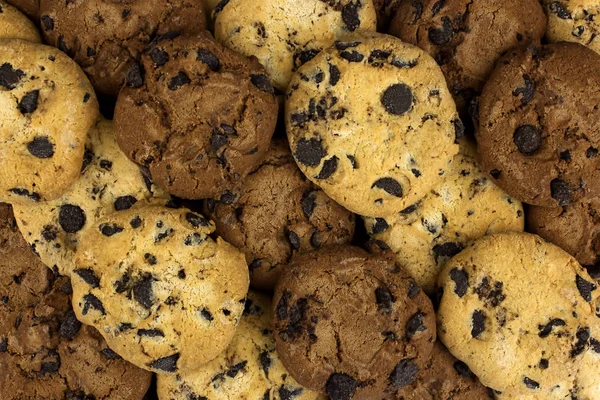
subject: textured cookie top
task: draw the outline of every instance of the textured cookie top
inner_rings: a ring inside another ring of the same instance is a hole
[[[85,149],[84,161],[79,179],[58,199],[33,205],[15,205],[14,210],[18,225],[25,238],[47,266],[65,275],[69,275],[75,267],[74,262],[75,253],[79,244],[81,233],[88,227],[96,225],[98,220],[111,213],[128,209],[138,201],[150,199],[153,195],[169,197],[155,187],[140,168],[128,159],[120,150],[114,137],[113,122],[101,120],[89,131]]]
[[[376,16],[374,7],[371,0],[306,0],[302,1],[290,0],[224,0],[219,3],[212,13],[215,20],[215,38],[226,46],[248,56],[256,56],[264,66],[274,86],[284,93],[287,88],[294,71],[304,63],[311,59],[324,48],[331,46],[337,38],[353,32],[374,31],[376,27]]]
[[[166,399],[202,399],[219,400],[242,399],[298,400],[309,400],[322,399],[323,396],[302,387],[291,377],[281,362],[276,352],[271,323],[271,302],[269,297],[255,292],[249,292],[242,317],[230,344],[219,356],[194,373],[170,375],[159,375],[157,383],[159,397]]]
[[[288,90],[285,113],[287,132],[294,157],[304,174],[340,204],[352,211],[365,216],[385,217],[405,208],[422,198],[432,187],[441,182],[451,159],[459,151],[454,138],[462,135],[463,130],[442,72],[431,57],[421,50],[390,36],[371,33],[346,37],[301,67],[293,77]]]
[[[501,55],[515,47],[537,44],[544,35],[546,28],[546,17],[538,0],[450,0],[446,1],[430,0],[418,0],[416,1],[404,1],[398,10],[391,24],[390,33],[409,43],[419,46],[437,60],[448,81],[448,85],[461,111],[465,111],[472,98],[481,91],[497,60]]]
[[[4,1],[0,1],[0,39],[6,39],[8,38],[25,40],[33,42],[40,43],[41,39],[39,31],[32,21],[14,7],[8,4]]]
[[[481,171],[472,157],[460,154],[455,157],[443,183],[435,187],[420,201],[388,218],[365,218],[367,230],[373,239],[380,240],[387,244],[396,254],[397,262],[409,272],[428,294],[434,294],[438,274],[449,259],[475,240],[487,234],[509,231],[524,231],[524,217],[522,203],[513,199],[492,183]]]
[[[6,0],[6,2],[12,5],[24,13],[31,19],[35,21],[39,19],[40,5],[40,0]]]
[[[441,340],[457,358],[465,362],[486,386],[513,396],[540,395],[550,399],[564,399],[570,394],[578,398],[593,399],[577,396],[590,389],[590,375],[600,367],[600,313],[596,308],[600,293],[596,284],[575,259],[556,246],[546,242],[534,235],[523,233],[503,233],[484,237],[450,260],[440,275],[438,285],[442,289],[438,314],[438,333]]]
[[[477,138],[482,167],[500,187],[516,198],[527,203],[548,207],[562,206],[600,194],[600,102],[600,55],[582,46],[571,43],[560,43],[545,46],[513,51],[502,59],[486,84],[481,97],[479,109],[479,131]]]
[[[207,31],[199,35],[186,37],[168,34],[161,36],[148,47],[141,58],[141,66],[130,73],[127,87],[120,92],[115,111],[115,124],[118,143],[128,157],[139,164],[148,166],[156,183],[172,194],[185,198],[217,198],[230,189],[256,167],[266,152],[275,127],[278,108],[273,89],[262,66],[254,59],[242,56],[216,43]]]
[[[285,269],[277,285],[273,301],[273,321],[278,354],[290,373],[298,382],[311,389],[326,393],[334,400],[380,398],[412,383],[429,358],[435,339],[435,315],[430,301],[405,271],[396,265],[389,257],[372,255],[359,248],[347,246],[333,246],[295,257],[289,267]]]
[[[354,234],[355,216],[332,200],[321,190],[306,179],[295,163],[286,141],[277,139],[272,142],[269,152],[258,168],[245,178],[243,185],[232,191],[232,195],[219,201],[207,201],[208,216],[215,222],[217,233],[230,243],[245,252],[250,268],[252,286],[268,290],[272,290],[286,264],[294,254],[303,253],[326,245],[349,243]]]
[[[83,158],[85,137],[98,116],[98,104],[92,88],[85,75],[75,63],[57,49],[39,44],[13,39],[0,40],[0,201],[23,204],[54,199],[62,195],[78,176]]]
[[[546,35],[550,42],[555,42],[566,41],[579,43],[588,47],[600,54],[600,0],[563,0],[559,1],[549,0],[543,0],[548,18],[548,27]]]
[[[159,36],[168,32],[191,34],[202,32],[206,27],[206,18],[202,0],[175,0],[150,2],[139,0],[80,0],[70,1],[40,0],[41,26],[47,43],[54,45],[74,59],[88,75],[95,89],[105,94],[116,95],[124,84],[128,73],[147,45]]]
[[[201,216],[184,209],[171,209],[155,204],[146,204],[104,217],[84,232],[76,259],[77,268],[73,272],[73,305],[79,321],[94,326],[102,333],[113,350],[135,365],[159,373],[191,372],[216,357],[229,344],[244,307],[244,301],[248,288],[248,272],[243,254],[219,238],[215,241],[208,236],[215,227]]]

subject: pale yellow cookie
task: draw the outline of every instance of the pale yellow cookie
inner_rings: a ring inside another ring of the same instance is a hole
[[[566,0],[558,1],[544,0],[546,12],[548,16],[548,26],[546,36],[550,42],[558,42],[565,41],[578,43],[586,46],[600,54],[600,0]]]
[[[41,42],[41,36],[37,28],[31,20],[17,9],[4,1],[0,0],[0,39],[19,39],[39,43]]]

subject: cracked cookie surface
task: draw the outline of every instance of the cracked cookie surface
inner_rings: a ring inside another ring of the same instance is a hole
[[[39,261],[19,233],[9,205],[0,203],[0,371],[0,398],[8,400],[31,399],[61,399],[72,400],[84,398],[92,398],[100,400],[139,400],[150,386],[151,374],[134,366],[117,356],[107,345],[103,338],[94,328],[83,326],[76,320],[70,304],[71,285],[67,277],[57,277]]]
[[[41,27],[47,43],[51,44],[68,54],[80,65],[89,77],[95,89],[101,93],[116,96],[123,85],[130,70],[149,43],[161,35],[170,32],[185,34],[199,33],[206,28],[206,18],[201,0],[177,0],[161,1],[149,3],[141,0],[82,0],[70,1],[40,0]]]
[[[565,206],[574,202],[600,195],[600,117],[600,55],[585,47],[574,43],[561,43],[512,51],[500,61],[484,88],[479,104],[479,131],[477,136],[478,148],[482,169],[507,193],[526,203],[547,207]]]
[[[273,324],[279,357],[293,377],[301,384],[311,389],[326,393],[334,400],[391,398],[396,391],[412,383],[429,358],[436,336],[435,316],[431,302],[406,272],[395,264],[391,256],[370,254],[359,248],[348,246],[333,246],[295,257],[284,271],[277,285],[273,301]]]
[[[31,20],[30,20],[16,8],[3,1],[0,1],[0,39],[5,39],[9,38],[26,40],[32,42],[41,43],[41,37],[37,28]]]
[[[285,140],[277,139],[272,142],[265,159],[256,170],[247,176],[240,187],[232,191],[231,196],[221,201],[207,201],[206,207],[207,215],[216,223],[216,232],[226,240],[244,252],[250,268],[251,286],[265,290],[273,290],[282,270],[293,255],[306,252],[328,245],[348,243],[353,238],[356,217],[327,196],[324,192],[307,180],[297,167]]]
[[[557,42],[566,41],[579,43],[586,46],[600,54],[600,0],[563,0],[559,1],[549,0],[544,0],[545,9],[548,16],[548,27],[546,35],[550,42]]]
[[[170,193],[183,198],[199,199],[220,197],[225,191],[229,190],[255,168],[265,155],[276,124],[278,107],[274,92],[262,66],[254,59],[242,56],[216,43],[208,32],[187,37],[162,36],[149,47],[141,58],[141,68],[130,75],[129,85],[120,92],[115,111],[115,125],[118,144],[128,157],[139,164],[148,166],[155,183]]]
[[[458,148],[455,141],[464,131],[442,73],[431,57],[423,51],[394,37],[375,33],[346,36],[331,48],[323,51],[297,71],[290,84],[287,95],[285,118],[290,147],[298,165],[306,176],[342,206],[360,215],[375,217],[385,217],[405,208],[422,198],[429,190],[440,182]]]
[[[197,371],[188,374],[160,375],[157,382],[159,398],[166,400],[192,399],[225,400],[235,399],[244,400],[266,399],[273,400],[324,400],[324,396],[300,386],[288,373],[276,353],[271,321],[271,302],[268,296],[255,292],[249,292],[242,317],[230,344],[220,355]]]
[[[33,248],[47,266],[63,275],[69,275],[75,268],[74,259],[82,233],[87,227],[95,226],[98,220],[111,213],[128,209],[138,202],[150,199],[154,196],[165,197],[166,204],[168,196],[155,187],[142,170],[121,152],[114,137],[113,122],[106,120],[99,120],[89,132],[85,147],[84,161],[79,179],[58,199],[33,205],[15,205],[14,210],[17,223],[25,239]]]
[[[215,241],[209,236],[215,227],[201,216],[186,209],[171,209],[155,203],[136,205],[127,210],[104,217],[84,232],[81,241],[87,245],[79,247],[76,258],[77,269],[72,272],[73,306],[79,320],[98,329],[115,352],[139,367],[159,373],[169,374],[193,371],[214,358],[229,344],[244,307],[244,301],[248,288],[248,270],[242,253],[219,238]]]
[[[485,385],[501,392],[509,398],[532,395],[547,399],[562,399],[574,397],[587,400],[598,398],[599,391],[597,370],[600,365],[600,348],[598,340],[600,333],[600,316],[594,308],[600,296],[600,290],[585,270],[575,259],[559,248],[534,235],[525,233],[503,233],[482,238],[450,260],[440,275],[438,283],[441,296],[437,317],[439,337],[454,356],[466,363]]]
[[[247,56],[256,56],[264,66],[274,86],[283,93],[286,89],[294,71],[311,59],[321,50],[330,46],[340,37],[353,32],[374,31],[376,27],[376,14],[371,0],[306,0],[302,1],[288,0],[255,0],[251,2],[244,0],[226,0],[219,3],[212,14],[215,19],[215,38],[224,45]]]
[[[11,203],[28,204],[55,199],[64,193],[77,178],[83,160],[85,139],[88,131],[98,117],[98,104],[92,88],[84,73],[72,60],[55,48],[17,39],[0,40],[0,200]]]

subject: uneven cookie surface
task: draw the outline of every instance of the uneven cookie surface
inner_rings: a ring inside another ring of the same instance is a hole
[[[60,196],[77,178],[82,163],[87,132],[98,116],[98,105],[92,88],[85,75],[75,63],[55,48],[16,39],[0,40],[0,201],[23,204],[51,200]]]
[[[6,0],[6,2],[12,5],[18,9],[25,14],[34,21],[36,21],[39,19],[40,7],[40,0]]]
[[[14,7],[3,1],[0,1],[0,39],[5,39],[9,38],[26,40],[33,42],[40,43],[41,39],[40,34],[36,26],[23,14]]]
[[[72,57],[83,69],[89,77],[95,89],[102,93],[116,96],[126,80],[127,75],[148,44],[161,35],[170,32],[189,34],[201,32],[206,28],[206,17],[201,0],[182,0],[162,1],[149,3],[141,0],[126,1],[104,0],[68,1],[40,0],[41,26],[47,43],[54,45]]]
[[[115,111],[115,124],[118,143],[128,157],[139,164],[148,166],[156,183],[170,193],[183,198],[218,198],[253,170],[264,156],[275,128],[278,108],[273,89],[261,65],[254,59],[244,57],[214,42],[208,31],[195,36],[178,37],[168,34],[162,36],[149,47],[141,58],[141,68],[129,75],[128,86],[120,92]]]
[[[232,191],[230,195],[220,201],[207,201],[206,211],[216,225],[216,232],[226,240],[244,252],[250,268],[251,286],[267,290],[273,289],[283,268],[294,254],[302,253],[325,246],[350,242],[354,233],[355,217],[332,200],[321,190],[306,179],[296,165],[285,140],[274,140],[265,159],[256,170],[246,177],[241,187]]]
[[[114,137],[113,125],[111,121],[101,120],[89,131],[85,147],[84,161],[79,179],[59,199],[34,205],[15,205],[14,209],[17,222],[23,235],[46,265],[64,275],[69,275],[75,268],[74,259],[82,233],[86,228],[96,225],[98,220],[109,214],[131,208],[136,202],[151,199],[153,195],[169,197],[155,187],[139,167],[128,159],[120,150]]]
[[[500,61],[485,87],[480,100],[479,115],[478,149],[483,169],[501,188],[514,197],[526,203],[547,207],[565,206],[571,203],[600,195],[600,121],[597,117],[600,109],[600,56],[584,46],[572,43],[560,43],[539,47],[512,51]]]
[[[563,399],[571,396],[581,399],[592,400],[599,394],[597,383],[593,383],[600,364],[600,349],[597,345],[600,334],[600,320],[594,307],[600,296],[600,290],[585,270],[566,252],[534,235],[523,233],[503,233],[484,237],[450,260],[441,274],[438,283],[442,291],[438,315],[438,335],[455,357],[465,362],[484,384],[512,398],[531,395],[549,399]],[[595,397],[585,395],[595,391]]]
[[[114,351],[137,366],[159,373],[171,373],[192,371],[216,357],[229,344],[244,307],[244,301],[248,288],[248,272],[243,254],[219,238],[215,241],[208,236],[215,227],[201,216],[184,209],[171,209],[155,204],[144,204],[103,218],[83,233],[81,241],[88,244],[77,249],[76,268],[72,274],[74,292],[73,305],[79,321],[98,328]]]
[[[295,257],[289,267],[284,270],[276,288],[273,303],[274,332],[279,356],[291,375],[301,384],[311,389],[326,393],[334,400],[386,398],[396,391],[414,382],[419,371],[427,362],[435,340],[435,315],[430,301],[405,271],[398,267],[389,256],[371,255],[359,248],[348,246],[333,246]]]
[[[333,1],[307,0],[299,2],[292,0],[257,0],[250,2],[243,0],[221,1],[212,12],[215,22],[215,38],[226,46],[248,56],[256,56],[266,70],[274,86],[282,92],[286,90],[293,73],[300,66],[314,57],[319,51],[332,45],[337,38],[353,32],[374,31],[376,27],[376,14],[371,0],[337,0]]]
[[[346,37],[301,67],[291,81],[286,100],[286,126],[291,148],[298,165],[305,175],[341,205],[360,215],[375,217],[388,216],[411,205],[421,198],[434,186],[442,181],[442,176],[459,148],[454,142],[464,131],[442,73],[431,57],[421,50],[390,36],[372,33]]]
[[[544,0],[545,7],[548,18],[548,27],[546,36],[550,42],[557,42],[566,41],[579,43],[586,46],[600,54],[600,1],[596,0],[563,0],[559,1],[549,0]]]
[[[309,400],[322,399],[323,396],[302,387],[291,377],[281,362],[276,352],[271,323],[271,301],[267,296],[254,292],[249,292],[244,311],[231,343],[223,353],[197,371],[188,374],[160,375],[157,382],[159,398],[166,400],[191,399],[228,400],[232,399],[249,400],[259,399],[282,400]]]
[[[437,276],[448,259],[455,255],[475,240],[487,234],[509,231],[523,231],[525,219],[521,203],[507,195],[490,181],[481,171],[472,157],[460,154],[455,157],[443,183],[435,187],[420,201],[389,218],[369,218],[365,219],[367,229],[372,238],[383,241],[395,252],[397,262],[413,276],[419,285],[429,294],[435,293]]]
[[[150,385],[151,374],[135,367],[117,356],[107,345],[103,338],[94,328],[84,327],[76,320],[70,304],[71,285],[67,277],[57,277],[40,262],[20,235],[8,204],[0,204],[0,370],[0,397],[7,400],[28,399],[65,399],[140,400]]]

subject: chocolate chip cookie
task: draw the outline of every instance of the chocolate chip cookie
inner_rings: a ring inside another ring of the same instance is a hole
[[[595,197],[600,194],[600,119],[600,55],[581,45],[572,43],[560,43],[512,51],[498,63],[497,67],[486,84],[480,100],[479,117],[478,149],[483,170],[507,193],[526,203],[547,207],[565,206],[574,202]]]
[[[86,0],[68,1],[40,0],[41,26],[47,43],[54,45],[72,57],[83,69],[89,77],[95,89],[101,93],[116,96],[126,80],[128,74],[149,43],[166,33],[194,34],[203,31],[206,27],[206,17],[201,0],[174,0],[149,3],[141,0]]]
[[[229,345],[244,307],[244,301],[248,288],[248,271],[243,254],[219,238],[215,241],[209,236],[215,227],[201,216],[183,208],[171,209],[155,203],[138,205],[126,210],[102,218],[82,234],[75,261],[77,268],[72,273],[74,310],[79,320],[98,329],[115,352],[139,367],[162,374],[184,373],[193,371],[213,359]]]
[[[0,39],[5,39],[9,38],[26,40],[33,42],[40,43],[41,39],[39,31],[32,21],[30,20],[16,8],[3,1],[0,1]]]
[[[502,233],[482,238],[450,260],[439,277],[438,286],[442,289],[438,314],[438,335],[454,356],[466,363],[485,385],[501,392],[509,398],[531,395],[546,399],[561,399],[570,397],[594,399],[583,394],[592,390],[590,374],[596,375],[600,364],[600,346],[596,346],[600,332],[600,318],[594,314],[594,305],[600,297],[600,290],[585,270],[566,252],[534,235],[523,233]]]
[[[15,205],[14,209],[18,226],[26,240],[33,248],[47,266],[64,275],[69,275],[75,268],[74,259],[81,237],[81,233],[87,228],[96,225],[98,220],[111,213],[128,209],[138,202],[150,199],[154,196],[169,198],[155,187],[142,170],[121,152],[114,137],[113,122],[102,119],[89,131],[81,174],[78,180],[58,199],[33,205]]]
[[[429,0],[418,0],[414,1],[404,1],[398,10],[391,24],[390,33],[427,51],[438,63],[441,67],[461,114],[465,114],[472,98],[480,93],[496,62],[501,55],[515,47],[526,47],[531,44],[538,44],[546,31],[546,16],[538,0],[451,0],[447,1]]]
[[[6,0],[6,2],[12,5],[25,14],[33,21],[38,21],[40,13],[40,0]]]
[[[248,56],[256,56],[265,68],[272,83],[280,92],[285,92],[294,71],[304,63],[310,60],[324,48],[331,46],[336,39],[349,33],[374,31],[376,27],[376,14],[371,0],[335,0],[331,1],[313,0],[296,1],[292,0],[255,0],[251,2],[244,0],[229,0],[220,2],[213,11],[215,22],[215,37],[219,42],[232,49]]]
[[[386,398],[396,391],[413,383],[429,358],[436,336],[435,317],[431,302],[410,276],[387,255],[371,255],[359,248],[348,246],[333,246],[295,257],[289,267],[284,270],[276,288],[273,303],[274,332],[279,356],[291,375],[301,384],[311,389],[326,393],[334,400]]]
[[[198,370],[187,374],[159,375],[157,383],[159,397],[163,399],[203,399],[219,400],[242,399],[305,400],[322,399],[321,395],[300,386],[288,373],[277,355],[271,324],[271,302],[269,297],[255,292],[248,292],[244,312],[231,343],[219,356]]]
[[[148,166],[156,183],[171,194],[187,199],[217,198],[238,183],[259,164],[266,152],[276,124],[278,107],[274,92],[262,66],[254,59],[244,57],[216,43],[207,31],[196,36],[178,37],[168,34],[159,37],[142,55],[141,62],[129,75],[127,87],[122,90],[117,101],[114,118],[118,143],[129,158],[139,164]]]
[[[396,255],[397,262],[411,274],[427,294],[435,294],[437,276],[448,260],[477,239],[487,234],[509,231],[523,231],[525,221],[522,204],[508,196],[483,174],[472,157],[460,154],[455,157],[443,183],[435,187],[420,201],[388,218],[366,218],[365,223],[368,231],[373,239],[382,241],[389,246]]]
[[[563,0],[559,1],[549,0],[544,0],[546,12],[548,16],[548,27],[546,36],[550,42],[559,42],[563,41],[574,42],[585,45],[600,54],[600,1],[596,0]]]
[[[272,143],[265,159],[255,171],[248,175],[241,186],[219,201],[207,201],[206,207],[207,215],[216,223],[216,232],[229,242],[244,252],[250,268],[250,280],[253,287],[268,290],[273,290],[282,270],[293,255],[330,245],[348,243],[353,237],[356,217],[328,197],[325,193],[306,179],[295,163],[286,141],[278,139]]]
[[[0,201],[23,204],[52,200],[62,195],[77,178],[83,161],[85,139],[88,131],[98,117],[98,105],[94,92],[85,75],[75,63],[55,48],[17,39],[0,40]]]
[[[464,131],[442,73],[431,57],[421,50],[390,36],[373,33],[345,37],[301,67],[293,77],[287,95],[285,118],[291,149],[298,165],[305,175],[342,206],[358,214],[373,217],[387,217],[415,203],[440,182],[458,148],[455,141]]]

